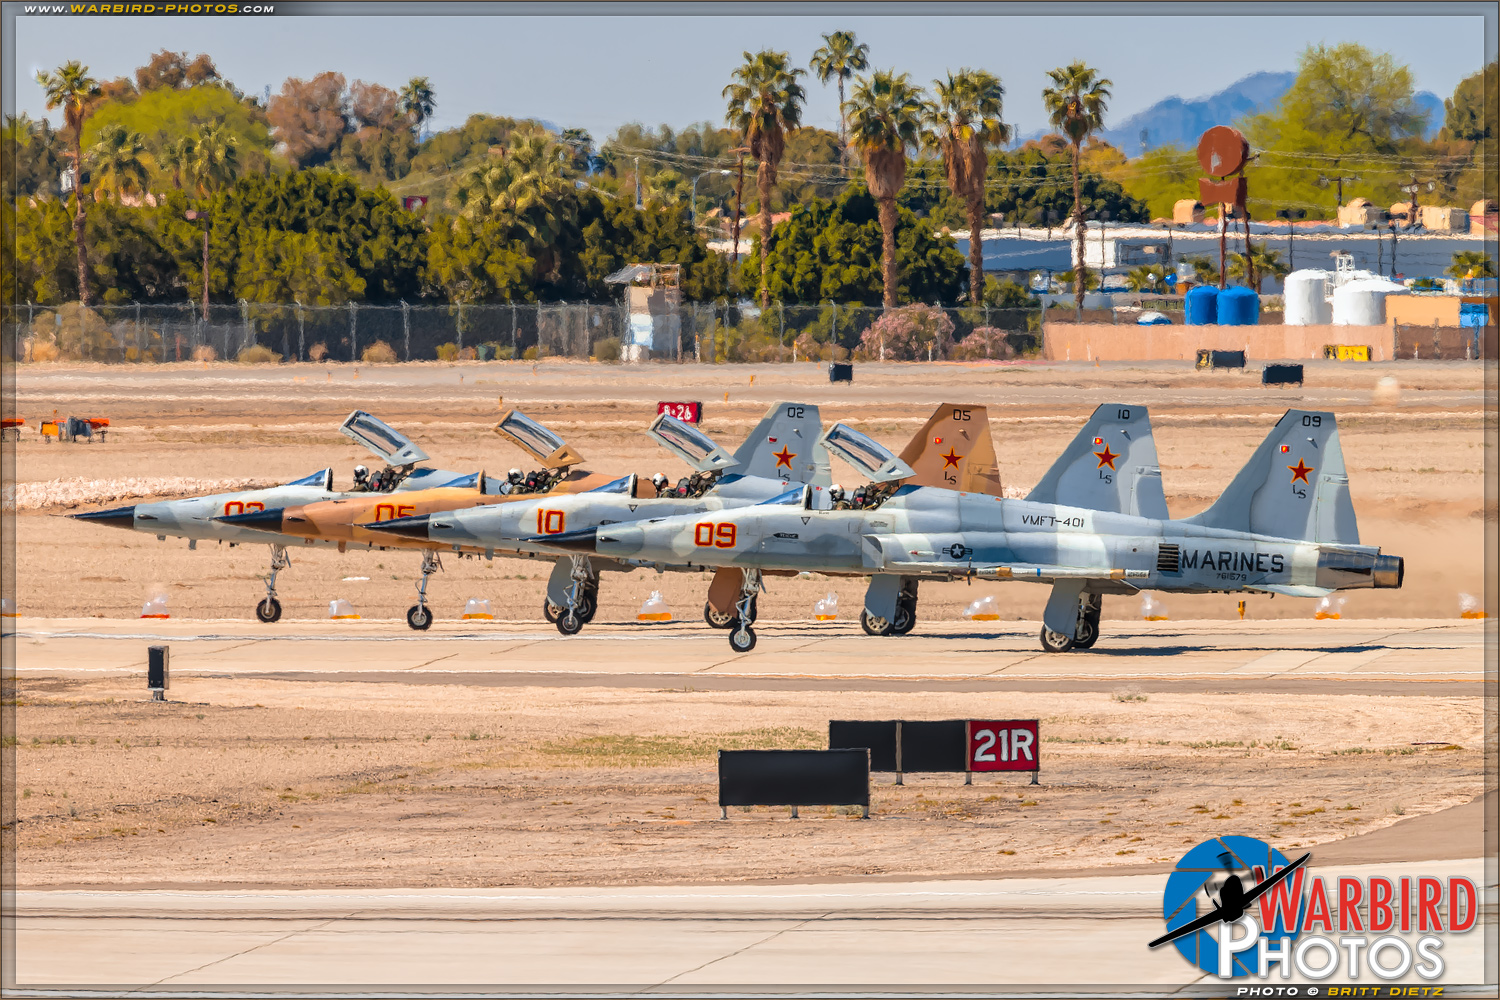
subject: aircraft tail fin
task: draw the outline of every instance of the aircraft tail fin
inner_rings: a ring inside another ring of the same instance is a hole
[[[1322,411],[1289,410],[1278,422],[1218,500],[1202,513],[1186,519],[1188,523],[1279,537],[1326,543],[1359,544],[1359,535],[1334,413]]]
[[[731,468],[734,474],[826,486],[832,483],[829,453],[820,441],[822,430],[820,412],[817,405],[789,402],[774,403],[734,454],[736,464]]]
[[[905,481],[906,485],[936,487],[998,496],[1002,493],[995,449],[991,438],[987,410],[984,406],[946,403],[940,405],[898,457],[915,471],[915,475]]]
[[[1144,405],[1101,404],[1028,496],[1027,500],[1166,520],[1169,516],[1148,411]]]

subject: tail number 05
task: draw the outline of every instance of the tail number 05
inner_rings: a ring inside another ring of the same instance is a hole
[[[547,534],[562,533],[565,529],[565,512],[560,510],[546,510],[538,509],[537,514],[537,534]]]
[[[714,523],[710,522],[700,522],[695,525],[695,545],[699,547],[709,547],[730,548],[735,545],[737,537],[737,525],[731,522]]]
[[[406,517],[414,514],[414,505],[404,505],[380,504],[375,507],[375,521],[391,520],[400,517]]]

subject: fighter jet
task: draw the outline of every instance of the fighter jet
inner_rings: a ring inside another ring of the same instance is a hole
[[[561,494],[590,490],[611,482],[611,477],[574,468],[584,459],[554,432],[514,408],[505,412],[494,431],[540,460],[545,469],[523,476],[515,469],[503,483],[480,472],[425,489],[405,491],[396,496],[374,494],[354,495],[217,516],[216,520],[229,525],[270,533],[308,545],[332,542],[342,552],[351,546],[372,549],[403,548],[422,550],[421,576],[417,584],[418,602],[406,612],[410,628],[425,631],[433,621],[425,599],[428,577],[442,567],[437,551],[428,543],[369,530],[370,523],[518,499],[536,493]]]
[[[339,426],[340,433],[370,450],[386,467],[372,476],[361,466],[356,467],[354,491],[334,491],[331,467],[279,486],[119,507],[71,515],[77,519],[155,534],[160,541],[170,536],[187,538],[191,549],[200,541],[270,544],[272,557],[266,581],[266,597],[255,607],[258,620],[267,623],[278,621],[283,610],[275,592],[278,573],[290,566],[284,537],[246,525],[227,523],[222,517],[335,499],[346,496],[399,495],[460,479],[463,473],[417,467],[430,457],[404,435],[368,413],[357,409]]]
[[[1155,503],[1156,487],[1101,433],[1102,445],[1079,449],[1087,428],[1025,501],[941,489],[905,487],[874,511],[819,511],[795,490],[768,503],[708,518],[674,518],[641,526],[600,528],[562,541],[612,557],[740,566],[746,570],[738,623],[729,636],[732,648],[743,653],[754,647],[756,637],[743,610],[766,569],[786,569],[902,576],[916,574],[1031,581],[1052,586],[1039,639],[1048,653],[1091,648],[1098,637],[1102,596],[1150,589],[1181,593],[1252,592],[1317,598],[1342,589],[1401,587],[1405,561],[1360,543],[1334,413],[1294,410],[1286,413],[1219,499],[1197,516],[1173,520],[1125,510],[1127,504],[1142,509],[1132,481]],[[1102,497],[1120,500],[1120,510],[1092,509],[1074,503],[1068,485],[1086,481],[1090,463]],[[1116,406],[1116,416],[1126,422],[1139,407]],[[894,604],[871,608],[874,586],[866,608],[877,616]]]
[[[574,530],[687,513],[700,514],[754,504],[805,484],[830,486],[829,457],[819,442],[821,424],[818,406],[780,401],[769,408],[732,457],[703,432],[665,414],[658,416],[646,433],[696,470],[677,484],[641,484],[636,475],[627,476],[587,492],[414,516],[368,524],[367,529],[463,550],[548,555],[554,551],[525,540]],[[565,635],[575,634],[594,617],[601,571],[631,571],[640,563],[590,559],[584,554],[558,557],[548,584],[542,612]],[[704,606],[707,619],[714,625],[711,605]]]

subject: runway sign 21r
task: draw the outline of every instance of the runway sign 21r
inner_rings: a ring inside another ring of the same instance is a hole
[[[1039,771],[1038,746],[1039,742],[1038,719],[998,721],[971,721],[967,723],[968,745],[968,770],[973,771]]]

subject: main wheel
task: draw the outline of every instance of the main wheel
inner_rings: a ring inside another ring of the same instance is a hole
[[[575,610],[565,609],[555,622],[560,633],[566,636],[576,635],[581,630],[584,623]]]
[[[731,647],[735,652],[744,653],[751,651],[755,646],[757,641],[756,632],[747,624],[742,624],[734,628],[729,635],[729,640]]]
[[[732,611],[721,614],[714,609],[711,603],[706,601],[704,607],[704,619],[709,626],[716,629],[728,629],[734,626],[737,620],[736,614]]]
[[[1092,615],[1086,614],[1084,618],[1077,626],[1074,637],[1073,648],[1078,649],[1089,649],[1094,645],[1099,636],[1099,628],[1098,619]]]
[[[411,607],[408,611],[406,617],[409,627],[415,630],[427,630],[432,623],[433,617],[426,604],[419,604]]]
[[[1051,631],[1044,626],[1041,631],[1040,636],[1041,644],[1044,651],[1059,653],[1068,651],[1074,647],[1074,638],[1066,634]]]
[[[871,615],[867,610],[862,608],[860,618],[861,626],[865,633],[872,636],[882,636],[892,634],[894,625],[889,620]]]
[[[273,597],[267,597],[256,606],[256,616],[261,623],[274,623],[280,619],[282,612],[282,607],[279,601]]]
[[[549,600],[544,598],[543,613],[546,620],[550,623],[556,623],[563,609]]]
[[[915,605],[902,603],[898,607],[893,629],[894,633],[900,635],[909,634],[914,628],[917,620],[915,612]]]

